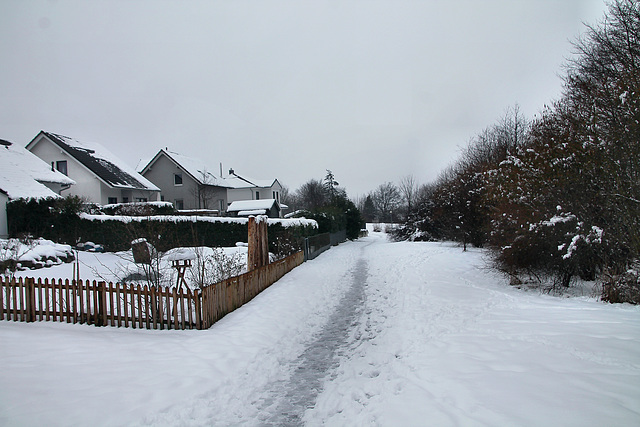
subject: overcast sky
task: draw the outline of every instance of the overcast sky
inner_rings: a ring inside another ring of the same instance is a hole
[[[386,181],[398,182],[404,175],[413,174],[420,183],[430,182],[452,161],[469,139],[502,116],[507,108],[517,103],[529,118],[561,94],[562,63],[571,55],[571,41],[584,31],[583,22],[594,23],[601,19],[606,8],[602,0],[269,1],[140,1],[0,0],[0,137],[25,146],[41,129],[100,143],[134,166],[163,147],[210,162],[212,172],[233,167],[238,173],[261,179],[276,178],[293,190],[312,178],[321,179],[329,168],[351,197],[364,194]]]

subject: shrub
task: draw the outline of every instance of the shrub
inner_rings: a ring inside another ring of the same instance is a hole
[[[170,215],[177,212],[172,203],[168,202],[137,202],[135,203],[122,203],[103,206],[100,208],[100,212],[107,215],[138,216]]]
[[[621,274],[605,274],[603,280],[602,287],[601,300],[612,303],[623,303],[640,304],[640,264],[636,264],[635,267]]]

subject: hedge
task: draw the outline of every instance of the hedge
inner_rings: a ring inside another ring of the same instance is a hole
[[[132,217],[82,214],[82,203],[77,198],[57,199],[50,198],[38,200],[15,200],[7,204],[10,236],[30,235],[45,238],[55,242],[73,245],[89,241],[103,245],[106,251],[118,251],[130,249],[132,240],[143,237],[161,251],[184,246],[228,247],[247,240],[247,222],[239,219],[224,219],[165,216]],[[305,237],[317,234],[318,229],[310,225],[284,226],[280,223],[270,221],[268,229],[270,251],[281,254],[287,254],[294,250],[301,248],[301,240]]]

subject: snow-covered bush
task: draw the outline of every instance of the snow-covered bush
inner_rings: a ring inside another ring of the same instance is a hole
[[[217,283],[226,279],[240,275],[246,271],[246,259],[237,252],[227,253],[223,248],[200,248],[192,248],[194,256],[191,267],[187,271],[187,282],[191,288],[200,288]]]
[[[16,271],[48,267],[66,262],[72,262],[75,258],[72,248],[68,245],[57,244],[51,241],[43,239],[34,239],[29,236],[18,239],[17,238],[7,239],[0,239],[0,275],[10,280],[14,277]]]
[[[102,206],[100,210],[102,214],[109,215],[136,216],[170,215],[175,213],[176,211],[172,203],[168,202],[137,202],[133,203],[121,203]]]

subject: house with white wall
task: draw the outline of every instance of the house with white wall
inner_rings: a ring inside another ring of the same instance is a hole
[[[25,199],[58,198],[62,192],[69,189],[76,182],[65,175],[53,169],[46,163],[24,148],[0,139],[0,238],[8,238],[8,229],[6,205],[10,200]]]
[[[282,216],[281,207],[278,201],[274,199],[260,199],[256,200],[246,200],[234,201],[228,206],[227,211],[230,216],[239,217],[244,217],[262,215],[266,215],[271,218],[281,218]]]
[[[239,175],[232,168],[227,176],[222,176],[222,166],[218,163],[211,162],[201,159],[196,159],[162,148],[148,163],[139,169],[143,176],[161,189],[161,200],[172,202],[177,209],[182,210],[204,209],[211,210],[216,210],[219,215],[225,215],[229,213],[229,205],[236,201],[259,200],[272,199],[277,201],[277,208],[269,211],[280,213],[280,209],[286,207],[279,205],[282,186],[277,179],[267,180],[258,180]],[[238,214],[234,210],[233,215]]]
[[[84,198],[91,202],[103,205],[109,204],[135,202],[156,201],[161,190],[100,144],[93,142],[79,141],[69,137],[49,132],[42,131],[25,147],[48,164],[54,169],[74,180],[76,184],[63,194],[77,195]]]
[[[166,149],[161,149],[139,172],[161,190],[161,200],[171,202],[179,210],[213,210],[220,214],[226,212],[228,183],[222,177],[215,174],[212,167],[204,161],[195,159]]]
[[[282,190],[282,186],[277,179],[265,180],[260,180],[237,174],[233,169],[229,169],[229,174],[225,179],[229,186],[228,195],[229,203],[242,200],[250,200],[273,199],[280,203],[280,195]]]

